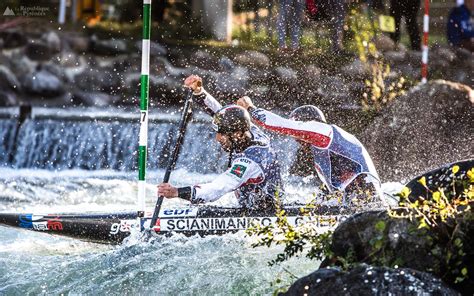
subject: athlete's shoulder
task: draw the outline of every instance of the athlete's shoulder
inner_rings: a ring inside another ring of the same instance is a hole
[[[270,141],[270,139],[261,129],[256,126],[252,124],[250,130],[253,139],[252,139],[256,144],[264,146],[267,145],[269,145]]]

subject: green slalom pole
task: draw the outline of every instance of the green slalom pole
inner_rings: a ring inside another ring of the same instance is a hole
[[[137,204],[138,212],[138,217],[144,217],[145,208],[146,186],[146,181],[145,174],[146,170],[147,154],[148,124],[148,113],[149,91],[149,79],[150,47],[151,12],[151,0],[143,0],[143,28],[142,51],[141,80],[140,114],[139,150],[138,151],[138,165],[139,169],[138,180],[138,200]]]

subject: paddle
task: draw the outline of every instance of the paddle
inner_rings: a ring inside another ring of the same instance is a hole
[[[192,101],[192,91],[189,91],[185,103],[183,111],[181,115],[179,126],[178,133],[174,149],[169,160],[163,180],[163,183],[169,183],[170,175],[175,166],[183,142],[186,129],[188,123],[192,116],[192,107],[191,109]],[[155,207],[154,212],[150,224],[150,230],[156,224],[161,207],[163,200],[163,196],[158,196]]]

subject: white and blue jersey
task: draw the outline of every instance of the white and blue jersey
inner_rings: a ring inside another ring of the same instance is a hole
[[[252,125],[250,131],[252,135],[252,145],[248,147],[242,152],[233,155],[231,165],[226,171],[215,178],[212,182],[203,184],[198,184],[191,186],[190,199],[191,203],[203,203],[215,201],[227,193],[233,191],[240,205],[244,208],[252,210],[270,210],[274,209],[275,203],[275,198],[283,192],[280,168],[276,153],[271,146],[269,137],[262,132],[258,127]],[[206,108],[206,112],[212,115],[223,107],[209,94],[204,90],[200,93],[194,95],[194,100]]]
[[[369,182],[374,184],[377,189],[380,189],[380,181],[374,165],[368,153],[365,148],[356,137],[346,132],[337,126],[315,121],[311,121],[305,122],[286,119],[268,111],[263,109],[254,109],[250,113],[255,123],[265,128],[282,134],[291,136],[298,140],[311,144],[311,150],[313,155],[315,168],[320,179],[330,191],[338,190],[345,191],[346,187],[359,176],[366,175]]]
[[[232,176],[234,170],[242,165],[240,163],[245,163],[254,167],[253,170],[254,172],[252,177],[249,175],[245,182],[241,184],[235,193],[241,206],[245,208],[253,209],[257,208],[260,209],[264,208],[269,209],[274,207],[275,198],[281,196],[282,192],[282,185],[281,174],[276,152],[271,148],[269,138],[261,131],[256,126],[251,126],[251,132],[255,140],[253,140],[254,145],[248,147],[242,152],[235,155],[229,172]]]

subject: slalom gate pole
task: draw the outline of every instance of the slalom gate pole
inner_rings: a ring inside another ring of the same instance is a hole
[[[145,207],[146,187],[145,170],[146,172],[147,152],[148,126],[148,112],[149,90],[149,72],[150,40],[151,0],[143,0],[143,28],[142,51],[141,80],[140,114],[139,148],[138,153],[138,165],[139,171],[138,175],[137,212],[139,218],[144,217]]]
[[[163,180],[163,183],[169,183],[170,175],[176,164],[179,154],[184,138],[187,125],[191,118],[192,112],[192,107],[191,109],[192,101],[192,91],[190,90],[187,96],[179,124],[178,133],[174,149],[169,160]],[[151,220],[150,225],[150,230],[156,225],[161,207],[163,200],[163,196],[158,196],[154,210],[154,213]]]
[[[422,79],[421,81],[423,84],[427,82],[428,68],[428,48],[429,26],[429,8],[430,0],[425,0],[424,3],[424,8],[423,29],[423,35],[422,56],[422,64],[421,73]]]

